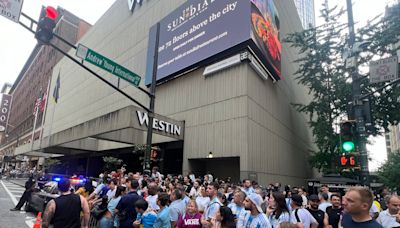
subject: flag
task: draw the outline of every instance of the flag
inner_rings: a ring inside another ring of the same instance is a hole
[[[59,72],[56,83],[53,93],[53,97],[56,104],[57,103],[59,98],[60,82],[60,70]]]
[[[47,92],[43,94],[42,100],[40,106],[40,111],[43,112],[44,112],[46,104],[47,98]]]

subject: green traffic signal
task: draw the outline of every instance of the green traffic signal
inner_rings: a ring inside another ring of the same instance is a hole
[[[347,152],[349,152],[353,151],[355,147],[354,142],[350,141],[347,141],[343,143],[342,146],[343,150]]]

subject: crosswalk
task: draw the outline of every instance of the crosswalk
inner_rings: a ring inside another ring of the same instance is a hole
[[[4,189],[9,196],[15,207],[20,199],[22,195],[25,190],[26,189],[22,186],[13,182],[4,180],[0,180],[0,184]],[[35,220],[35,215],[31,213],[26,213],[25,211],[21,210],[20,213],[22,214],[26,214],[25,221],[26,225],[29,227],[33,227],[33,223]]]

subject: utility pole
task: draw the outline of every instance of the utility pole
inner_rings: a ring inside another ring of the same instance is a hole
[[[355,58],[354,65],[351,70],[352,84],[352,101],[353,109],[352,113],[348,113],[349,116],[353,116],[356,122],[356,137],[358,140],[358,146],[360,154],[361,174],[360,180],[362,185],[369,186],[369,176],[368,159],[368,155],[366,147],[366,129],[364,116],[363,109],[363,104],[361,90],[361,79],[358,73],[358,66],[357,62],[358,52],[354,51],[353,47],[355,43],[355,34],[352,4],[352,0],[346,0],[347,2],[348,25],[349,29],[349,47],[351,51],[352,57]]]

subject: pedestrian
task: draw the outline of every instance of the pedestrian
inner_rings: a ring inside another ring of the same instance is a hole
[[[322,212],[326,212],[326,208],[329,206],[333,206],[332,205],[328,200],[329,200],[329,196],[328,193],[324,192],[323,191],[320,195],[319,200],[320,200],[319,207],[318,209],[324,211]]]
[[[170,196],[170,199],[171,203],[169,207],[169,212],[171,224],[171,227],[175,227],[177,222],[179,218],[179,216],[182,216],[185,212],[186,206],[187,205],[183,203],[182,198],[182,191],[178,189],[175,189]]]
[[[138,199],[135,204],[135,209],[137,213],[137,217],[134,223],[133,224],[134,227],[152,228],[157,218],[157,214],[151,209],[147,206],[149,205],[146,200],[142,199]]]
[[[370,217],[369,210],[373,202],[373,196],[369,189],[362,187],[353,187],[349,188],[346,194],[343,199],[343,205],[345,214],[343,215],[342,222],[343,227],[348,228],[346,227],[356,228],[360,227],[361,228],[381,228],[382,226]]]
[[[319,209],[320,203],[320,197],[319,199],[318,195],[311,195],[309,198],[309,206],[307,209],[312,215],[318,223],[318,228],[323,228],[328,226],[329,224],[328,220],[328,216],[323,210]],[[322,194],[326,194],[327,197],[327,195],[326,193],[322,193]]]
[[[396,216],[399,214],[400,210],[400,197],[397,195],[387,195],[385,199],[387,208],[387,210],[380,212],[379,216],[376,221],[384,227],[400,227],[400,222],[396,222]]]
[[[120,228],[132,228],[137,215],[135,208],[135,204],[137,200],[142,199],[142,197],[138,194],[137,190],[139,186],[139,182],[138,181],[134,179],[130,179],[127,184],[129,188],[129,190],[128,194],[127,194],[121,198],[117,205],[115,210],[118,216],[120,224]]]
[[[149,205],[149,208],[153,209],[154,211],[158,211],[160,209],[158,205],[157,204],[157,200],[158,194],[157,196],[158,190],[158,185],[154,182],[152,182],[148,184],[148,195],[146,199]]]
[[[328,216],[328,222],[331,227],[332,225],[332,228],[338,228],[339,226],[340,218],[342,214],[343,209],[341,206],[341,196],[338,194],[332,194],[330,200],[332,206],[328,206],[326,209],[326,212]]]
[[[211,227],[211,220],[214,219],[221,205],[221,203],[217,197],[219,186],[220,185],[216,182],[212,182],[208,184],[207,189],[207,194],[210,199],[210,201],[205,209],[201,222],[205,228]]]
[[[176,228],[201,228],[201,219],[202,215],[198,212],[198,208],[195,200],[190,200],[188,204],[187,203],[186,213],[182,216],[179,217]]]
[[[315,219],[311,214],[309,211],[302,207],[303,203],[302,198],[299,194],[293,194],[291,198],[291,208],[292,206],[291,219],[290,217],[291,222],[295,224],[299,227],[308,228],[313,227],[317,227],[318,225],[317,221]]]
[[[246,212],[242,214],[242,215],[238,220],[237,227],[242,228],[252,228],[254,227],[271,228],[271,225],[267,217],[263,212],[261,206],[261,205],[263,201],[260,195],[259,195],[255,193],[250,193],[252,194],[247,195],[246,200],[245,198],[244,204]]]
[[[283,194],[279,192],[273,192],[270,198],[269,199],[269,205],[267,209],[267,215],[270,223],[273,228],[278,228],[281,223],[286,222],[290,222],[290,214],[286,204],[285,198]]]
[[[85,198],[81,195],[73,194],[70,190],[71,187],[69,178],[63,178],[58,184],[58,189],[60,193],[60,196],[54,199],[49,201],[44,212],[42,223],[42,228],[48,228],[51,222],[55,228],[88,228],[89,219],[90,213],[88,204]],[[82,220],[83,224],[81,224],[81,211],[83,214],[83,218]]]
[[[200,186],[199,191],[200,191],[200,195],[197,197],[196,198],[196,202],[198,206],[199,213],[203,214],[205,209],[209,203],[210,202],[210,198],[207,195],[207,193],[204,186]]]
[[[113,197],[108,203],[107,206],[107,210],[99,222],[100,228],[112,228],[118,224],[118,221],[115,214],[115,210],[114,210],[123,196],[125,195],[126,187],[122,186],[118,186],[116,189],[115,195]]]
[[[159,212],[158,212],[156,220],[153,226],[155,228],[170,228],[171,226],[170,220],[168,203],[169,201],[169,197],[167,193],[159,193],[157,199],[157,203],[160,208]]]
[[[248,179],[244,179],[242,183],[243,184],[242,189],[243,192],[247,194],[245,195],[248,195],[252,193],[255,193],[255,191],[250,180]]]
[[[229,208],[231,209],[234,216],[237,222],[238,217],[239,219],[241,215],[241,214],[245,212],[244,203],[245,197],[246,199],[246,195],[243,191],[239,190],[234,194],[233,202],[228,205]]]
[[[29,202],[32,193],[36,183],[34,177],[33,179],[33,175],[31,175],[27,181],[25,183],[25,190],[18,203],[14,208],[10,209],[10,211],[20,211],[22,207],[23,207],[26,202]]]
[[[211,220],[212,226],[214,228],[236,228],[236,224],[235,221],[234,216],[230,208],[225,206],[221,206],[223,207],[220,207],[216,215],[216,218]]]

